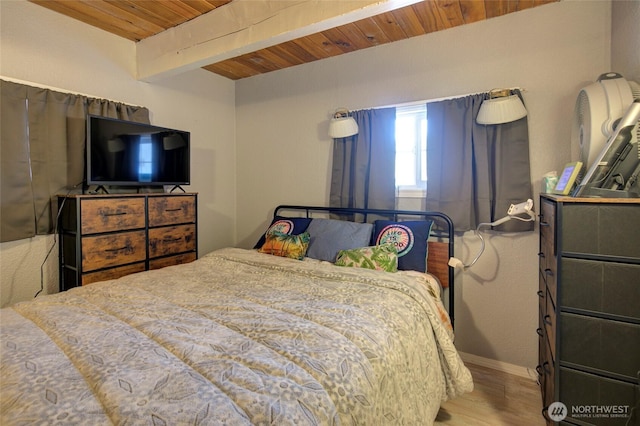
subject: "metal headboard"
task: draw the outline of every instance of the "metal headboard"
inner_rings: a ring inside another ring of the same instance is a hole
[[[352,220],[355,215],[359,215],[361,220],[353,220],[360,222],[367,222],[368,216],[376,216],[388,218],[390,220],[398,220],[401,218],[421,218],[424,220],[433,220],[435,226],[432,232],[432,237],[437,239],[443,244],[448,245],[448,257],[442,260],[447,263],[449,258],[454,257],[454,228],[452,220],[445,214],[440,212],[426,211],[373,209],[328,207],[313,206],[279,205],[274,210],[274,218],[277,216],[286,216],[283,211],[294,212],[298,212],[308,218],[312,218],[314,214],[325,214],[348,217]],[[447,264],[448,292],[448,310],[452,326],[454,323],[454,269]]]

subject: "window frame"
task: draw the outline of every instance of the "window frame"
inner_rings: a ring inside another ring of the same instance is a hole
[[[395,185],[397,197],[408,198],[425,198],[427,191],[426,168],[427,130],[428,123],[427,116],[427,106],[425,102],[418,104],[413,104],[396,106],[396,126],[398,122],[398,117],[403,115],[414,117],[414,126],[420,128],[416,130],[414,134],[421,134],[420,141],[414,139],[413,144],[413,153],[415,157],[415,179],[417,184],[411,185]],[[425,115],[419,120],[415,119],[420,115]],[[396,141],[396,156],[397,154],[397,138]],[[424,181],[422,177],[423,172],[425,176]],[[398,134],[396,127],[396,138]],[[424,147],[422,146],[424,141]]]

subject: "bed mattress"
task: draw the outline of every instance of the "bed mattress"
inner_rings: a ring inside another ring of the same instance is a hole
[[[64,424],[99,424],[353,425],[411,425],[432,423],[442,402],[472,389],[473,383],[453,344],[453,334],[440,299],[437,284],[428,274],[412,272],[393,273],[336,266],[327,262],[294,260],[231,247],[216,251],[188,264],[140,273],[25,302],[0,311],[2,352],[1,419],[2,425],[46,422]]]

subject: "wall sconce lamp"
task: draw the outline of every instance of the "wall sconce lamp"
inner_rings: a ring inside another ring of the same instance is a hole
[[[518,204],[517,205],[511,204],[507,212],[507,216],[490,223],[480,223],[476,228],[475,233],[479,238],[481,242],[481,248],[471,263],[467,264],[463,263],[460,259],[453,257],[450,258],[448,264],[452,267],[465,270],[473,266],[478,260],[484,251],[485,247],[484,239],[479,231],[481,227],[490,226],[497,226],[513,219],[528,222],[535,221],[535,214],[533,211],[533,201],[531,198],[526,201]],[[526,215],[526,217],[522,217],[519,215]]]
[[[345,108],[340,108],[335,111],[329,125],[329,136],[332,138],[342,138],[354,135],[358,133],[358,126],[354,118],[349,116],[349,111]]]
[[[497,124],[501,124],[515,121],[526,116],[527,112],[521,100],[518,95],[511,95],[510,89],[494,89],[489,92],[489,99],[484,100],[477,115],[476,122],[484,125]]]

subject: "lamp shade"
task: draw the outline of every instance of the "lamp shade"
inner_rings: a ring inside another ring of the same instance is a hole
[[[350,117],[346,109],[338,109],[331,120],[329,126],[329,136],[332,138],[342,138],[354,135],[358,133],[358,126],[354,118]]]
[[[515,121],[526,116],[527,112],[520,98],[516,95],[511,95],[509,96],[497,97],[484,100],[481,106],[476,119],[478,124],[501,124]]]

